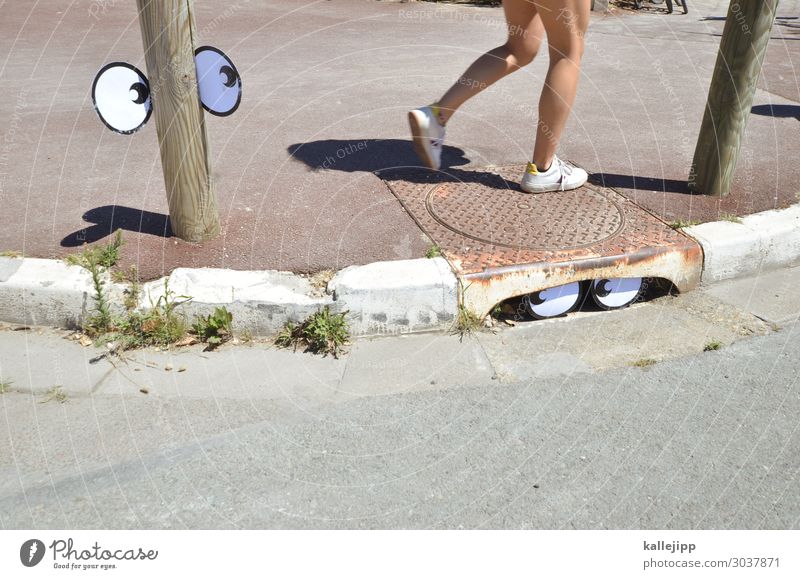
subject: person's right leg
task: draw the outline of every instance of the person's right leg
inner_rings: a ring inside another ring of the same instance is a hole
[[[583,185],[589,177],[584,170],[564,162],[556,157],[556,151],[575,98],[580,74],[580,63],[584,48],[584,37],[589,21],[590,0],[534,0],[547,33],[550,61],[549,69],[540,98],[536,140],[531,162],[526,169],[520,188],[529,193],[574,189]]]
[[[540,99],[536,141],[533,156],[533,163],[542,170],[548,169],[554,157],[563,129],[570,114],[577,90],[580,73],[580,63],[584,49],[584,38],[589,19],[590,0],[536,0],[547,35],[550,63]]]

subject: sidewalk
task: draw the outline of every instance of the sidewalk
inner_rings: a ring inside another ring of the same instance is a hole
[[[131,138],[111,134],[94,115],[89,94],[92,77],[105,62],[123,59],[143,68],[143,55],[134,5],[127,3],[102,4],[81,0],[60,11],[52,6],[12,4],[3,8],[0,45],[7,56],[0,69],[5,96],[0,105],[0,126],[6,127],[1,165],[3,218],[0,248],[35,257],[57,257],[74,251],[84,241],[99,241],[121,226],[127,243],[122,265],[136,264],[146,280],[161,276],[180,266],[308,272],[373,262],[422,257],[430,243],[374,171],[416,164],[408,139],[405,110],[436,98],[479,53],[503,41],[502,10],[459,5],[344,0],[300,5],[290,1],[233,3],[223,11],[212,3],[196,1],[199,42],[220,47],[230,55],[243,75],[244,99],[235,116],[207,119],[223,232],[217,240],[197,246],[166,236],[166,201],[153,121]],[[723,200],[688,195],[685,184],[728,2],[694,0],[689,16],[619,11],[607,16],[592,15],[581,90],[560,154],[593,172],[595,183],[606,185],[665,220],[716,220],[725,214],[743,215],[795,204],[800,185],[798,122],[800,93],[795,64],[800,64],[797,0],[782,3],[743,147],[733,193]],[[522,164],[530,153],[535,115],[535,100],[548,63],[542,57],[533,66],[502,81],[466,105],[448,128],[448,161],[460,169]]]

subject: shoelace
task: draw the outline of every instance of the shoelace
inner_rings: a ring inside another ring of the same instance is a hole
[[[565,176],[571,175],[573,171],[573,167],[570,165],[564,162],[559,158],[555,156],[555,162],[558,163],[558,167],[561,175],[560,184],[560,190],[565,192]]]

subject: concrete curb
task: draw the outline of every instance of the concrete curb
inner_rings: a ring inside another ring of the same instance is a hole
[[[351,332],[355,336],[396,334],[438,330],[449,327],[457,312],[457,281],[444,258],[435,258],[373,263],[363,266],[352,266],[339,271],[328,284],[327,289],[314,287],[308,278],[290,272],[268,271],[240,271],[220,269],[176,269],[168,277],[143,284],[139,298],[139,309],[148,309],[169,291],[174,299],[183,296],[192,297],[191,301],[181,307],[189,318],[210,313],[218,306],[225,306],[233,314],[236,330],[264,336],[276,334],[288,322],[299,322],[326,306],[337,312],[347,311]],[[93,311],[91,275],[81,267],[68,265],[58,260],[1,257],[0,262],[0,321],[21,324],[54,326],[77,330]],[[120,311],[127,287],[106,278],[104,287],[110,299]]]
[[[191,296],[193,301],[183,306],[188,316],[210,314],[217,306],[226,306],[233,314],[237,330],[265,336],[276,334],[286,322],[298,322],[326,306],[337,313],[346,311],[353,336],[393,335],[446,329],[452,325],[458,310],[458,280],[444,258],[382,262],[348,267],[335,274],[325,288],[315,288],[308,278],[289,272],[178,268],[169,277],[143,284],[139,307],[146,310],[163,295],[166,283],[175,296]],[[703,284],[752,275],[767,270],[800,262],[800,204],[787,209],[763,212],[743,218],[740,223],[726,221],[712,222],[683,229],[685,233],[699,242],[704,252]],[[93,310],[91,277],[82,267],[68,265],[58,260],[0,257],[0,322],[78,328]],[[120,309],[127,287],[107,279],[105,286],[113,303]]]
[[[702,247],[704,254],[704,264],[702,278],[702,284],[708,284],[728,279],[751,276],[763,271],[794,264],[800,262],[800,205],[794,205],[786,209],[762,212],[742,218],[740,222],[722,221],[706,223],[682,229],[684,233],[695,239]]]

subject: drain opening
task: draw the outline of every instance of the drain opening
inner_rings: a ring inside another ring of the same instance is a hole
[[[498,321],[525,322],[563,317],[573,312],[580,311],[584,312],[623,309],[637,303],[651,301],[658,298],[679,293],[672,282],[664,278],[619,278],[609,279],[584,280],[504,300],[491,309],[491,317]]]

